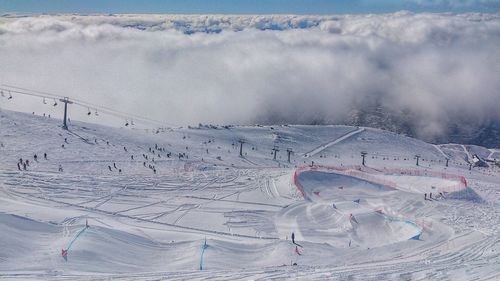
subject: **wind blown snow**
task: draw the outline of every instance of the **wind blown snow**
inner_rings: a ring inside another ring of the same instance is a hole
[[[460,120],[465,124],[479,124],[500,118],[498,107],[500,103],[500,16],[496,14],[416,14],[402,12],[393,14],[351,16],[200,16],[140,15],[78,16],[68,15],[31,17],[5,16],[0,18],[0,82],[57,93],[176,124],[219,123],[243,124],[264,123],[342,123],[355,111],[378,103],[411,118],[418,136],[426,138],[446,134],[450,123]],[[41,101],[35,100],[23,104],[26,111],[37,111]]]

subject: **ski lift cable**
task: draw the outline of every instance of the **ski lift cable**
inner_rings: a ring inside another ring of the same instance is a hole
[[[120,118],[127,119],[125,118],[131,119],[129,115],[117,111],[112,109],[78,100],[78,102],[74,102],[74,104],[84,107],[88,109],[92,108],[94,110],[98,110],[106,114],[114,116]],[[11,99],[11,93],[19,94],[28,96],[37,97],[44,99],[54,99],[53,107],[57,105],[56,98],[54,97],[61,98],[65,98],[66,97],[51,94],[47,93],[42,94],[38,93],[32,93],[19,90],[13,90],[6,88],[0,87],[0,90],[5,91],[9,93],[9,99]],[[147,118],[139,116],[135,116],[135,118],[140,120],[146,123],[151,123],[156,125],[160,124],[163,125],[165,124],[161,122],[156,120],[150,120]],[[16,87],[19,88],[21,87]],[[32,90],[27,90],[30,91]]]
[[[28,94],[27,92],[31,92],[31,95],[49,98],[63,98],[63,96],[61,96],[45,92],[28,89],[20,87],[18,87],[6,84],[2,84],[2,89],[5,90],[19,93],[23,93]],[[12,90],[13,89],[16,89],[17,91]],[[13,88],[11,89],[7,89],[9,88]],[[20,92],[23,91],[25,92]]]
[[[71,100],[75,103],[73,104],[79,105],[83,107],[88,107],[106,113],[112,113],[116,116],[119,116],[124,118],[133,119],[139,120],[145,122],[160,125],[164,125],[173,126],[175,125],[164,122],[145,117],[133,114],[123,112],[116,110],[103,106],[97,105],[90,103],[78,100],[73,99]]]
[[[133,120],[132,119],[130,115],[124,114],[110,110],[104,109],[102,108],[90,107],[84,104],[78,102],[74,102],[74,105],[82,107],[86,109],[87,113],[87,115],[91,115],[91,110],[95,111],[99,110],[99,114],[95,114],[96,116],[100,116],[100,114],[103,114],[116,117],[120,119],[131,120]],[[155,120],[149,120],[148,118],[138,117],[134,117],[135,120],[139,120],[142,123],[157,125],[165,125],[165,124]]]
[[[137,120],[141,121],[145,123],[151,123],[156,125],[160,125],[175,126],[175,125],[164,122],[141,116],[133,114],[121,112],[107,107],[94,104],[81,100],[68,97],[74,104],[100,111],[118,117],[131,119],[133,118]],[[29,89],[6,84],[2,84],[1,90],[11,91],[14,93],[37,97],[55,99],[53,98],[58,98],[62,99],[66,97],[66,96],[57,95],[45,92],[33,90]],[[8,88],[18,89],[14,90]]]
[[[94,104],[81,100],[69,97],[71,101],[72,100],[74,104],[79,104],[83,106],[101,110],[105,109],[109,111],[115,112],[123,117],[133,117],[137,119],[159,124],[173,126],[173,124],[168,124],[164,122],[141,116],[122,112],[106,107]],[[49,93],[20,87],[6,84],[2,84],[3,87],[9,87],[5,88],[0,88],[9,91],[16,93],[29,95],[34,96],[50,98],[64,98],[65,96],[58,95]],[[9,88],[19,89],[17,90],[7,89]],[[18,91],[22,89],[24,91]]]
[[[109,112],[113,112],[122,117],[128,117],[129,119],[134,118],[141,121],[154,124],[161,125],[173,126],[175,125],[164,122],[145,117],[133,114],[118,111],[111,108],[98,105],[94,104],[81,100],[69,97],[74,104],[79,104],[82,106],[102,111],[107,110],[109,114]],[[33,92],[35,93],[30,93],[22,92],[17,90],[12,92],[16,92],[20,94],[24,94],[41,97],[54,98],[54,97],[59,98],[64,98],[64,96],[57,95],[48,93],[15,86],[4,84],[2,86],[19,89],[26,91]],[[9,88],[4,90],[10,90]]]
[[[11,93],[24,95],[37,97],[42,98],[52,99],[55,97],[51,96],[38,94],[24,92],[15,90],[11,90],[6,88],[0,88],[0,90],[8,91],[10,95]]]
[[[70,97],[67,97],[71,99],[75,104],[80,103],[81,105],[97,109],[105,109],[120,114],[124,116],[128,116],[158,124],[163,125],[174,126],[173,124],[169,124],[165,122],[160,121],[145,117],[128,113],[122,112],[106,107],[90,103],[85,101]],[[2,86],[26,91],[31,92],[38,94],[34,96],[39,96],[48,95],[45,97],[54,98],[64,98],[65,96],[53,94],[47,92],[39,91],[7,84],[2,84]]]

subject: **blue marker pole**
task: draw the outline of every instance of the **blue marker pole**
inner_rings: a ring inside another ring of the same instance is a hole
[[[202,250],[200,260],[200,270],[203,270],[203,258],[205,250],[205,249],[209,248],[208,247],[206,240],[206,237],[203,245],[202,248]]]

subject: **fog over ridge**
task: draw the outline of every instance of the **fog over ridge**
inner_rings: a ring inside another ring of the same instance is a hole
[[[216,123],[223,124],[285,123],[300,124],[346,124],[375,125],[389,121],[424,139],[431,140],[449,135],[458,124],[468,130],[476,130],[500,120],[500,14],[418,14],[401,12],[392,14],[370,15],[295,16],[112,15],[72,16],[0,17],[0,82],[59,93],[137,114],[178,124]],[[29,112],[39,107],[39,101],[23,105]]]

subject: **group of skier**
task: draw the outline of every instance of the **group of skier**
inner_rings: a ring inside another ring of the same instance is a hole
[[[154,174],[158,173],[157,172],[156,166],[154,164],[156,163],[155,158],[155,157],[160,158],[163,156],[159,153],[162,152],[166,152],[166,148],[160,147],[157,143],[156,145],[155,143],[154,148],[150,147],[148,148],[148,152],[152,154],[153,154],[153,156],[143,153],[142,156],[145,161],[143,161],[143,166],[148,168],[153,171]],[[119,172],[121,174],[122,170],[123,169],[117,168],[116,163],[113,163],[113,166],[109,165],[108,166],[108,170],[113,172],[113,168]],[[169,152],[165,154],[167,158],[170,158],[172,154],[173,153]],[[130,155],[130,160],[134,161],[135,160],[134,155]],[[184,153],[183,154],[179,154],[179,158],[184,157],[186,157]],[[127,146],[126,148],[124,145],[123,150],[126,152],[128,152]],[[153,164],[148,163],[150,160]],[[109,145],[109,142],[106,143]]]
[[[149,146],[149,152],[153,154],[153,157],[147,154],[141,154],[146,161],[143,162],[143,166],[148,168],[152,170],[155,175],[157,172],[156,166],[154,165],[155,161],[154,157],[161,158],[162,156],[161,152],[165,152],[164,156],[168,158],[172,157],[172,152],[168,152],[165,148],[161,147],[156,143],[153,148]],[[30,165],[30,160],[20,158],[17,163],[17,167],[19,171],[27,171]],[[122,169],[117,167],[115,161],[112,166],[108,164],[108,170],[111,171],[115,170],[122,174]],[[181,159],[185,158],[188,159],[188,155],[184,152],[178,154],[178,158]],[[71,144],[65,136],[64,141],[61,145],[62,148],[66,148],[66,144]],[[37,163],[40,157],[36,154],[33,154],[33,160]],[[43,159],[48,160],[48,156],[46,152],[43,155]],[[59,165],[58,169],[59,173],[63,171],[62,165]],[[128,152],[127,147],[123,146],[123,151]],[[134,155],[130,155],[131,160],[135,160]],[[97,145],[98,143],[97,139],[93,140]],[[108,146],[110,145],[109,141],[105,141]],[[150,160],[153,164],[146,163]]]
[[[25,159],[24,162],[22,158],[19,158],[19,160],[17,163],[17,167],[19,171],[24,170],[25,172],[30,165],[30,163],[29,159]],[[35,153],[33,157],[35,162],[38,162],[38,155],[36,154]],[[44,153],[44,159],[47,160],[47,153]]]

